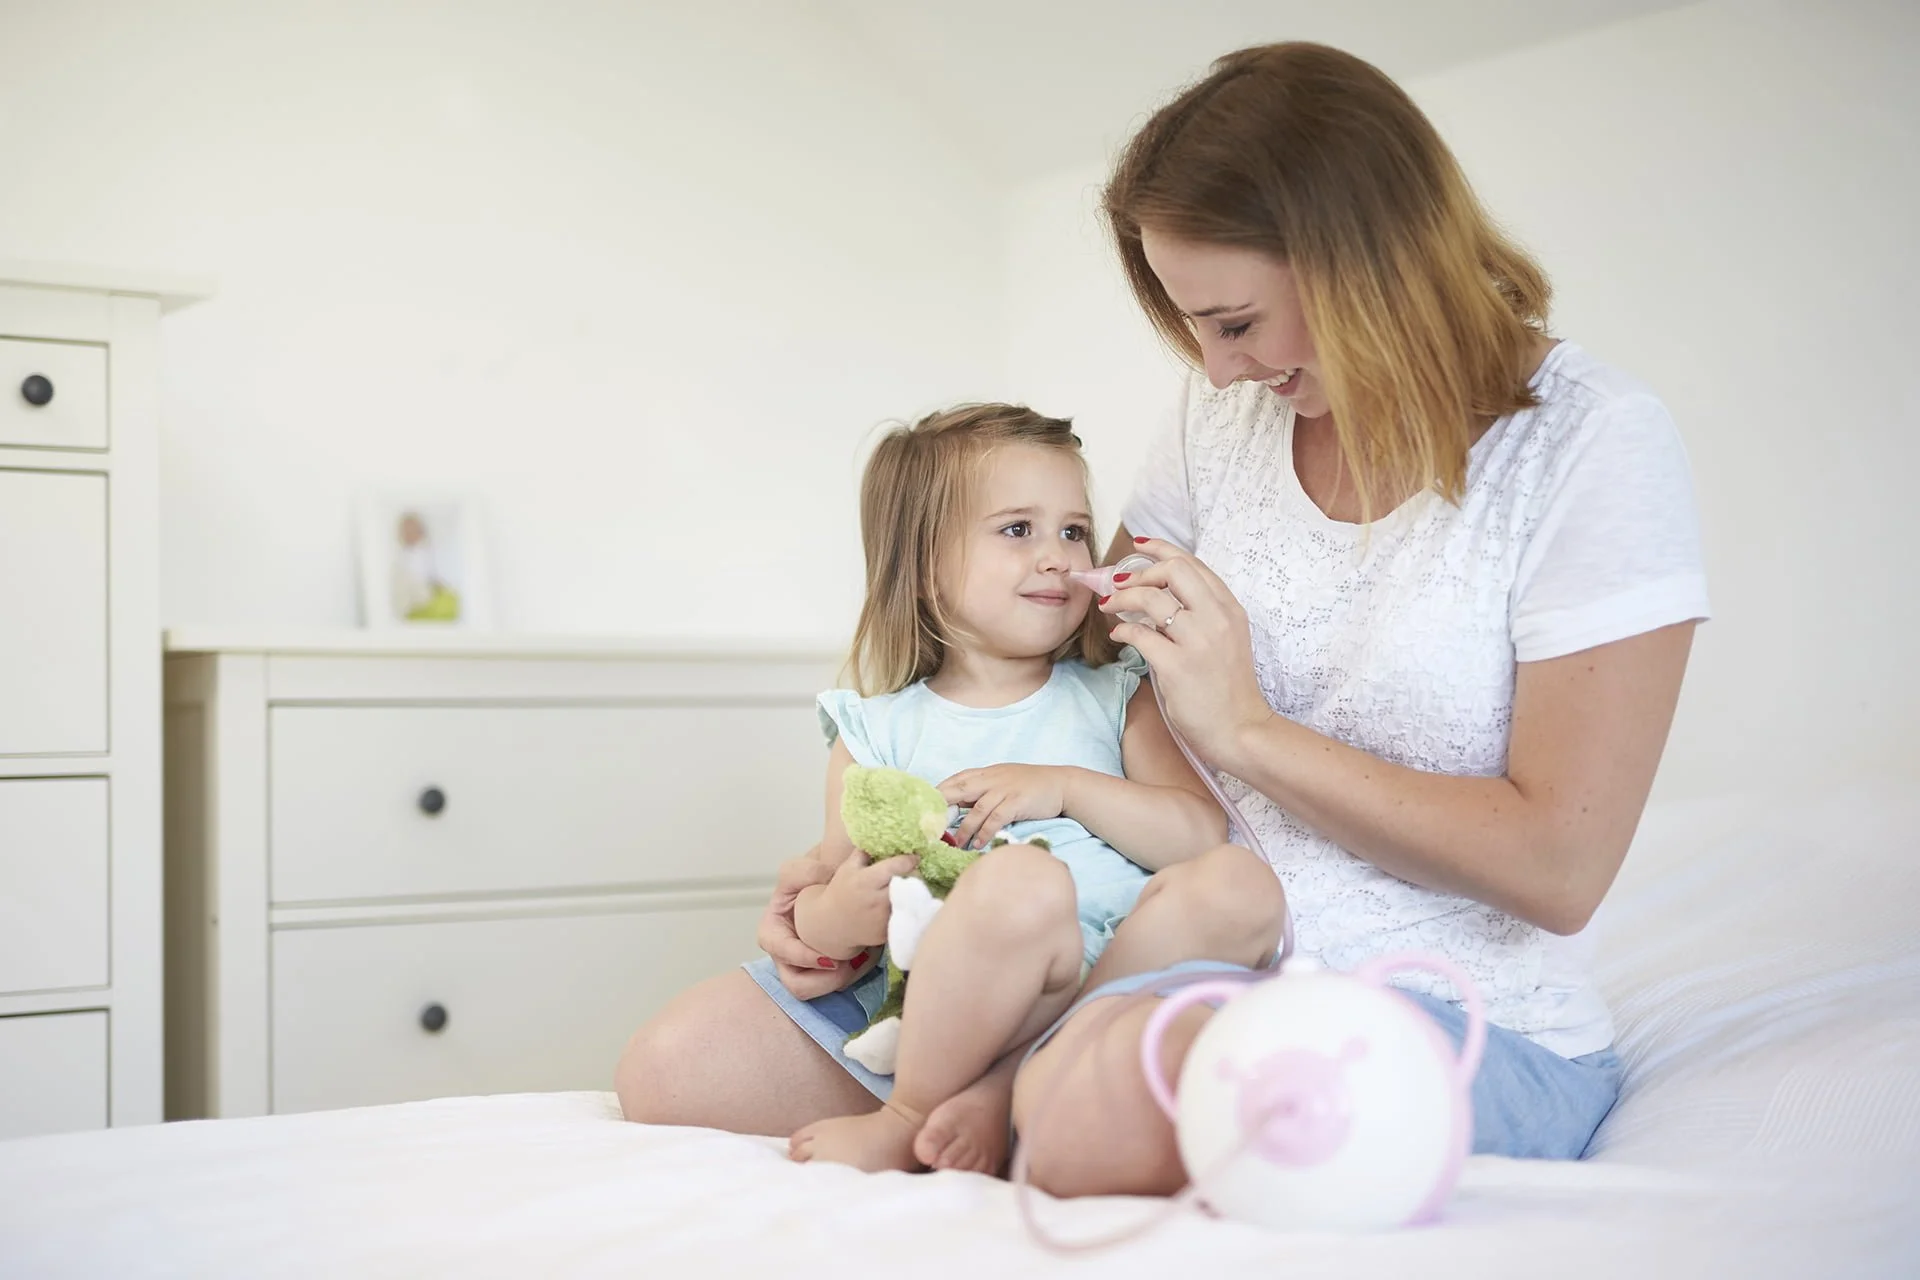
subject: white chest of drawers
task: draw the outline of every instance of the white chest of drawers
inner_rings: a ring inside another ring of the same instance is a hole
[[[0,262],[0,1138],[160,1120],[162,1091],[157,345],[160,314],[205,294],[194,282]]]
[[[487,1092],[606,1088],[624,1037],[679,989],[756,954],[753,935],[775,864],[819,838],[825,757],[812,699],[834,679],[838,658],[822,650],[550,641],[404,631],[273,641],[171,635],[167,663],[167,1116],[253,1115]]]

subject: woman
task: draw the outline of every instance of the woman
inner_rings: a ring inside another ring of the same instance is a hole
[[[1613,882],[1643,809],[1676,705],[1695,623],[1708,613],[1686,456],[1664,407],[1643,387],[1545,331],[1549,287],[1537,266],[1493,227],[1434,128],[1393,82],[1364,62],[1323,46],[1287,44],[1239,51],[1153,117],[1130,142],[1105,193],[1105,208],[1132,291],[1161,335],[1201,370],[1153,446],[1114,552],[1140,544],[1159,561],[1101,606],[1160,619],[1158,629],[1121,624],[1114,634],[1149,659],[1172,722],[1237,792],[1284,882],[1301,952],[1339,970],[1402,949],[1442,954],[1475,979],[1495,1024],[1475,1090],[1476,1152],[1578,1158],[1618,1093],[1620,1067],[1580,934]],[[1116,1011],[1105,996],[1158,983],[1149,973],[1085,998],[1018,1075],[1014,1111],[1036,1182],[1057,1194],[1173,1192],[1185,1181],[1171,1139],[1134,1065],[1150,1001]],[[1424,1006],[1458,1040],[1465,1019],[1443,984],[1411,983]],[[1209,1013],[1191,1010],[1164,1049],[1170,1075]]]
[[[1320,46],[1289,43],[1234,53],[1152,118],[1128,144],[1104,197],[1132,291],[1162,334],[1199,369],[1153,445],[1115,550],[1143,545],[1159,562],[1102,604],[1160,622],[1115,630],[1151,662],[1172,722],[1233,792],[1277,864],[1302,953],[1341,970],[1388,951],[1419,950],[1451,958],[1480,986],[1495,1025],[1474,1091],[1477,1152],[1577,1158],[1617,1095],[1620,1071],[1607,1012],[1589,980],[1583,929],[1614,879],[1644,805],[1676,704],[1695,623],[1708,615],[1690,481],[1675,427],[1646,388],[1544,333],[1549,289],[1538,267],[1494,229],[1432,125],[1394,84],[1365,62]],[[1018,1071],[1012,1107],[1036,1183],[1058,1195],[1172,1192],[1185,1182],[1169,1127],[1146,1094],[1136,1054],[1151,1002],[1110,999],[1163,981],[1145,969],[1083,998]],[[622,1074],[728,1045],[721,1078],[695,1095],[650,1099],[644,1118],[711,1124],[750,1116],[770,1133],[845,1087],[776,1032],[772,1002],[739,982],[662,1016],[630,1049]],[[1220,954],[1210,931],[1248,928],[1235,886],[1193,886],[1164,914],[1187,931],[1164,956]],[[792,947],[789,905],[809,871],[789,862],[761,938],[797,991],[841,983]],[[1173,1024],[1162,1051],[1171,1078],[1209,1012],[1193,1008]],[[1457,1038],[1463,1015],[1438,983],[1415,994]]]

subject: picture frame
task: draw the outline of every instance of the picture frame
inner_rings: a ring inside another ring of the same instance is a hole
[[[492,626],[492,598],[479,504],[468,495],[427,493],[365,494],[359,502],[355,521],[362,625],[370,629],[420,629],[487,630]]]

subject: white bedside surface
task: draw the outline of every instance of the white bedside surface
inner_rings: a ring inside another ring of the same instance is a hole
[[[846,639],[814,636],[692,637],[597,636],[582,634],[540,634],[430,629],[287,629],[191,626],[166,630],[164,642],[167,653],[224,653],[241,652],[318,656],[364,656],[696,659],[782,657],[840,661],[849,646]]]
[[[0,259],[0,283],[18,284],[67,291],[155,297],[162,313],[171,312],[212,297],[217,289],[210,277],[157,271],[6,259]]]

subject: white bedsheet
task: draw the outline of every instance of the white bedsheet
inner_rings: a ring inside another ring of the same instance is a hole
[[[1603,977],[1618,1014],[1629,1085],[1589,1161],[1574,1166],[1475,1158],[1442,1225],[1375,1236],[1281,1235],[1190,1215],[1083,1265],[1114,1275],[1407,1276],[1920,1276],[1920,828],[1920,786],[1861,788],[1795,808],[1749,798],[1651,812],[1608,912]],[[961,1275],[1011,1280],[1061,1265],[1025,1236],[1007,1185],[972,1175],[874,1176],[785,1162],[778,1143],[696,1130],[649,1129],[620,1122],[610,1094],[565,1094],[451,1100],[340,1112],[147,1128],[0,1142],[0,1276],[402,1276]],[[1042,1205],[1061,1233],[1093,1234],[1152,1212],[1150,1202],[1117,1199]]]

